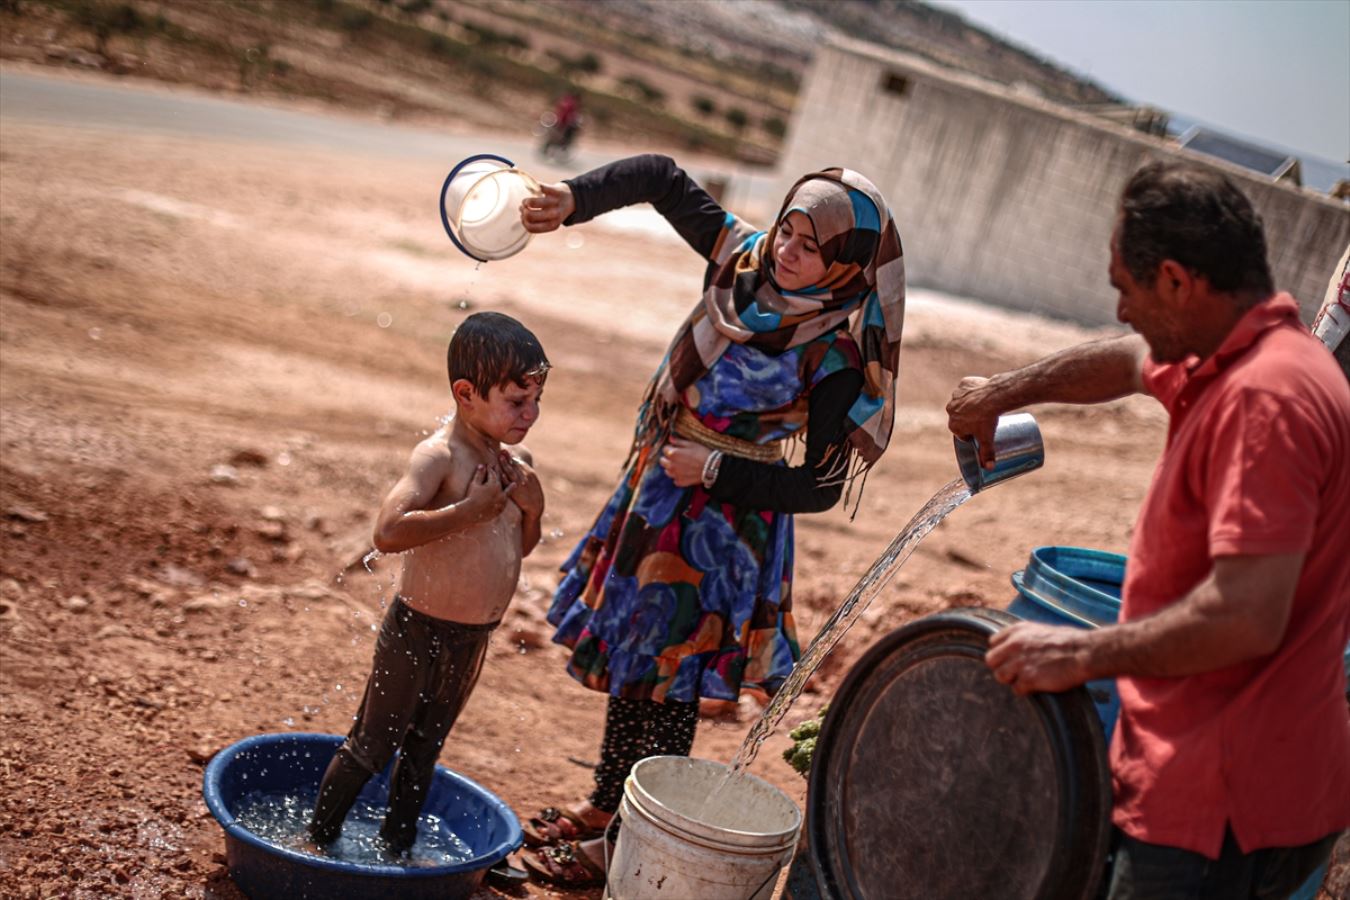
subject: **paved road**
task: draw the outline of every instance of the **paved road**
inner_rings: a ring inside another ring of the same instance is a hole
[[[455,134],[334,114],[290,110],[257,102],[224,98],[188,89],[173,89],[124,81],[97,83],[28,72],[6,71],[0,74],[0,120],[178,135],[224,141],[235,140],[340,149],[364,155],[444,161],[447,171],[457,161],[475,153],[490,152],[506,156],[545,180],[599,165],[612,159],[614,154],[579,146],[565,172],[537,158],[533,138],[489,132]],[[729,178],[728,204],[755,218],[773,214],[772,177],[728,165],[723,167],[707,165],[689,167],[696,178],[718,175]]]

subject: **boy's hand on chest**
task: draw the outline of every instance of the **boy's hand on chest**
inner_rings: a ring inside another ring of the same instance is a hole
[[[501,476],[510,498],[525,515],[537,518],[542,515],[544,507],[544,498],[542,486],[535,471],[524,461],[511,455],[509,451],[501,450],[498,455]]]
[[[517,486],[505,482],[500,472],[491,467],[479,463],[471,477],[464,497],[457,505],[461,506],[472,521],[479,522],[490,520],[500,514]]]

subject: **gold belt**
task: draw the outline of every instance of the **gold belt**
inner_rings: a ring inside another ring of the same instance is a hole
[[[688,407],[680,406],[672,429],[676,434],[729,455],[764,463],[774,463],[784,458],[782,441],[775,441],[765,444],[757,444],[720,433],[703,424]]]

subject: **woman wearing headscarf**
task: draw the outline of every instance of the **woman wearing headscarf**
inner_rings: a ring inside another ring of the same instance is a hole
[[[693,746],[700,698],[734,701],[747,688],[773,694],[801,655],[792,615],[793,514],[828,510],[881,457],[891,432],[904,304],[902,247],[890,212],[874,184],[855,172],[837,167],[809,174],[792,186],[771,228],[760,231],[725,210],[669,158],[651,155],[628,158],[543,189],[522,206],[522,220],[533,233],[581,223],[614,208],[650,201],[707,264],[702,297],[679,328],[642,401],[629,459],[617,489],[567,561],[548,616],[556,641],[572,649],[568,670],[574,679],[609,696],[595,790],[587,800],[563,809],[548,807],[526,824],[526,864],[544,880],[575,886],[600,883],[604,872],[577,842],[600,835],[619,805],[626,776],[634,763],[650,755],[688,755]]]

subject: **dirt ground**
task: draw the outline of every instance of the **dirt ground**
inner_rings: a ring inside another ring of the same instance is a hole
[[[544,543],[526,560],[519,590],[476,691],[440,760],[495,791],[522,815],[587,793],[601,726],[604,700],[563,676],[564,651],[549,643],[544,617],[561,562],[614,486],[642,387],[699,287],[700,265],[688,249],[619,217],[539,238],[514,258],[477,268],[448,243],[433,210],[443,171],[432,164],[104,131],[9,123],[0,146],[0,355],[0,895],[18,897],[238,897],[224,866],[222,833],[200,799],[203,765],[215,751],[251,734],[297,730],[344,733],[360,695],[382,606],[389,599],[397,560],[363,566],[374,510],[418,441],[450,408],[443,363],[446,340],[467,312],[494,308],[519,317],[538,333],[554,364],[541,419],[529,438],[548,495]],[[787,728],[817,711],[855,659],[881,634],[937,609],[1010,602],[1009,578],[1036,545],[1061,543],[1122,551],[1165,431],[1160,409],[1137,398],[1094,409],[1040,408],[1047,467],[969,501],[932,534],[844,640],[753,768],[803,803],[806,783],[781,760]],[[908,312],[893,448],[872,474],[856,520],[841,509],[798,519],[797,613],[805,640],[924,501],[957,474],[941,405],[959,376],[1016,365],[1095,333],[914,290]],[[694,755],[729,761],[758,707],[745,699],[737,717],[703,721]],[[531,884],[517,896],[565,896]]]

